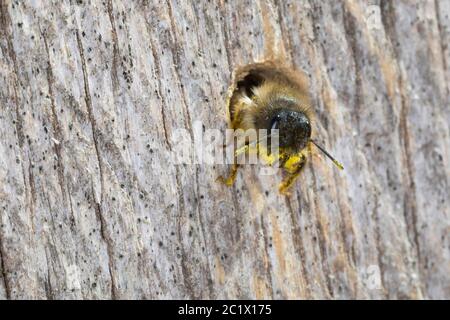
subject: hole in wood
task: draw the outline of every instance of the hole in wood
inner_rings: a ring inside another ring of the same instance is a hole
[[[234,116],[235,108],[237,102],[242,93],[249,97],[253,96],[253,89],[260,86],[267,79],[275,79],[289,87],[294,87],[301,88],[305,93],[304,98],[305,104],[309,104],[309,97],[307,96],[308,84],[308,79],[304,73],[293,71],[292,69],[274,61],[267,61],[263,62],[250,64],[239,68],[235,71],[232,84],[229,91],[229,97],[227,106],[228,112],[228,116],[230,123]]]

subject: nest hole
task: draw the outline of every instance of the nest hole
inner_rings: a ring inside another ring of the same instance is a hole
[[[235,102],[237,92],[244,92],[247,96],[251,97],[253,93],[252,89],[259,86],[268,78],[277,78],[288,85],[293,84],[292,74],[290,70],[281,64],[273,61],[267,61],[265,62],[250,64],[240,68],[235,73],[234,80],[230,89],[229,103],[228,107],[230,118],[231,120],[233,116],[233,106]]]

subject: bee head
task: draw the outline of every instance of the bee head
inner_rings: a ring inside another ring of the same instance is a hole
[[[274,114],[271,120],[269,129],[279,129],[279,146],[281,149],[290,150],[297,152],[305,148],[311,137],[311,124],[309,119],[306,114],[300,111],[289,109],[278,109]]]

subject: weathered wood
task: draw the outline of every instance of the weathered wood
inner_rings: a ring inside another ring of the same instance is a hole
[[[450,1],[371,1],[371,6],[365,1],[53,1],[1,1],[0,38],[0,270],[0,298],[89,298],[450,298],[450,110],[449,27]],[[257,167],[246,167],[239,175],[235,187],[228,189],[214,181],[228,170],[224,165],[174,165],[170,162],[171,136],[176,128],[187,128],[192,135],[194,121],[201,121],[206,128],[227,128],[225,105],[233,71],[245,64],[278,58],[310,75],[311,95],[317,117],[314,133],[345,166],[345,172],[340,172],[321,156],[312,157],[289,198],[276,193],[281,176],[259,176]]]

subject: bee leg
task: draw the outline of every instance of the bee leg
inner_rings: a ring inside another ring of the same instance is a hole
[[[290,163],[289,158],[285,165],[285,169],[289,172],[289,175],[284,179],[282,181],[279,186],[279,192],[282,194],[289,194],[287,191],[292,185],[293,184],[300,174],[306,162],[306,158],[304,155],[300,155],[299,160],[294,163]]]
[[[233,185],[236,178],[239,166],[236,162],[234,162],[231,168],[231,170],[227,178],[222,177],[224,176],[220,176],[215,180],[222,183],[229,187]],[[239,103],[236,107],[235,105],[234,115],[231,122],[231,128],[235,129],[239,127],[239,124],[241,120],[241,113],[242,107]],[[236,161],[236,159],[233,160]],[[235,156],[236,158],[236,153]]]
[[[224,184],[229,187],[232,186],[236,178],[239,166],[236,162],[232,166],[231,170],[227,178],[222,177],[224,176],[219,176],[216,181],[218,181]]]

